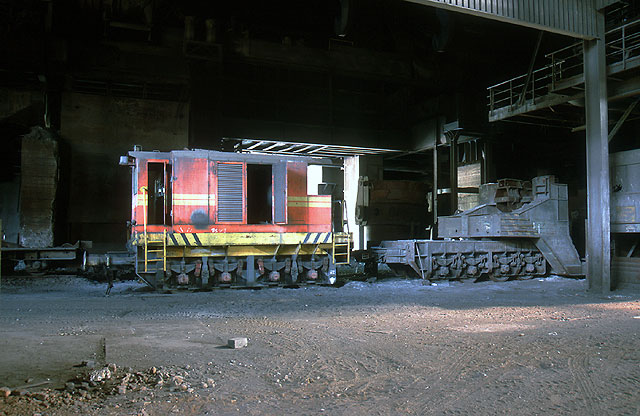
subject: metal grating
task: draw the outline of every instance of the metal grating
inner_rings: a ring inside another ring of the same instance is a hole
[[[273,154],[303,156],[328,157],[340,157],[370,155],[383,155],[404,152],[400,150],[362,147],[320,144],[292,142],[252,139],[236,139],[226,138],[222,140],[236,142],[234,150],[248,153]]]
[[[217,175],[218,183],[218,222],[243,222],[243,164],[239,163],[218,163]]]

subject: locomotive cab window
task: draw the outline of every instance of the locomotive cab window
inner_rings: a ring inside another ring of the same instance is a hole
[[[171,188],[168,180],[171,176],[171,165],[162,163],[148,162],[148,182],[147,192],[148,204],[148,224],[157,225],[171,225],[170,206],[171,208]]]
[[[268,224],[273,223],[273,166],[264,164],[247,164],[247,189],[246,194],[247,224]]]

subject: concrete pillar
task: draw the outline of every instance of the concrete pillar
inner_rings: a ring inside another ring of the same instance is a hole
[[[606,70],[604,28],[604,15],[598,12],[597,23],[598,39],[584,42],[584,58],[586,121],[587,207],[587,232],[586,251],[587,267],[586,274],[589,290],[607,292],[611,291],[610,248],[610,193],[609,170],[608,131],[608,112]]]
[[[346,223],[348,231],[352,233],[354,239],[353,243],[356,250],[361,248],[360,231],[360,226],[357,225],[355,221],[355,216],[357,196],[358,186],[358,180],[360,172],[359,164],[360,160],[360,156],[344,157],[344,198],[346,206],[346,212],[347,214]]]
[[[354,249],[359,250],[363,250],[367,248],[368,234],[368,226],[355,224],[359,177],[366,176],[371,181],[382,180],[382,158],[379,156],[355,156],[353,157],[345,157],[344,162],[344,196],[347,209],[347,221],[349,232],[353,233],[354,243]]]

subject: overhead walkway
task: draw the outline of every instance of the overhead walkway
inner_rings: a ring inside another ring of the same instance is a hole
[[[567,127],[579,130],[584,128],[584,99],[585,95],[584,64],[584,42],[578,42],[565,48],[546,55],[548,63],[543,67],[492,86],[488,88],[489,110],[489,120],[493,122],[503,120]],[[608,100],[611,102],[640,95],[640,19],[619,26],[606,32],[606,54],[608,85]],[[623,115],[631,112],[636,101],[630,102],[631,111],[625,111]]]

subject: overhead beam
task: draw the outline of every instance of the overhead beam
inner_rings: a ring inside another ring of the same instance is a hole
[[[616,2],[612,0],[565,0],[561,2],[555,0],[550,1],[512,0],[404,0],[414,3],[456,11],[491,19],[584,39],[595,39],[598,35],[596,28],[596,11]]]

